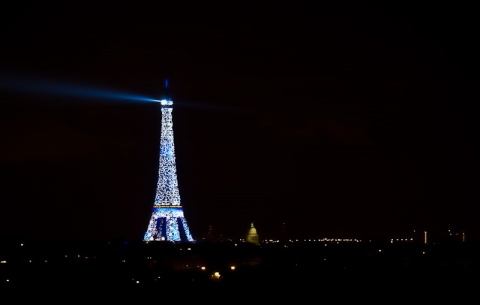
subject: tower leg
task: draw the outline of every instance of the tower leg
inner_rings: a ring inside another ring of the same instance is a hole
[[[144,241],[160,241],[164,240],[177,242],[180,241],[194,241],[191,235],[185,219],[184,217],[182,208],[176,207],[164,207],[160,208],[154,208],[148,227],[147,231],[144,236]]]

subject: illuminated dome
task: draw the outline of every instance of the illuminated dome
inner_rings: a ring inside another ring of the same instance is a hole
[[[252,235],[256,235],[257,233],[257,231],[252,222],[251,224],[251,228],[249,229],[249,233],[247,234]]]
[[[256,228],[254,226],[253,221],[247,235],[246,241],[249,242],[257,244],[259,243],[259,240]]]

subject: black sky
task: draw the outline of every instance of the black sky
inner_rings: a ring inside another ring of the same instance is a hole
[[[450,229],[466,232],[468,237],[480,239],[478,219],[479,148],[477,111],[479,74],[478,19],[473,6],[386,4],[365,2],[337,5],[316,5],[296,1],[267,4],[240,2],[184,2],[177,4],[74,4],[16,3],[3,8],[1,21],[0,86],[0,160],[1,202],[0,237],[107,239],[141,239],[148,223],[156,188],[160,115],[157,104],[119,101],[105,101],[77,94],[72,96],[35,93],[24,79],[134,93],[154,98],[163,94],[164,78],[168,78],[175,107],[173,113],[179,187],[185,213],[195,239],[203,237],[211,225],[217,233],[236,238],[244,236],[253,220],[261,238],[277,237],[282,223],[287,223],[288,232],[297,237],[375,237],[406,236],[414,229],[443,233]]]

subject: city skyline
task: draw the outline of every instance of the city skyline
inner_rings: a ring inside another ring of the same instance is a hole
[[[307,3],[239,4],[197,3],[137,5],[54,6],[32,3],[16,4],[3,12],[1,32],[3,41],[0,59],[0,128],[1,238],[27,237],[43,239],[142,239],[151,216],[158,171],[160,121],[157,101],[164,93],[164,79],[170,79],[169,93],[175,101],[175,140],[178,176],[183,209],[194,238],[206,236],[210,228],[227,237],[243,237],[253,221],[261,239],[280,235],[284,225],[293,236],[313,238],[333,237],[368,238],[402,236],[413,230],[433,232],[466,232],[466,238],[480,240],[480,228],[477,215],[480,146],[475,106],[478,100],[478,47],[474,42],[479,24],[472,8],[455,5],[427,5],[352,3],[315,6]]]

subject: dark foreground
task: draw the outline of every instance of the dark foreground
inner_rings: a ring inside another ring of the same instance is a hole
[[[146,243],[142,242],[14,242],[3,242],[0,249],[0,292],[16,292],[18,298],[31,297],[34,291],[40,296],[49,297],[64,295],[75,299],[105,296],[110,298],[135,297],[153,300],[168,298],[183,300],[213,300],[217,297],[228,298],[232,304],[243,299],[252,302],[261,298],[281,301],[285,298],[315,298],[318,302],[325,298],[329,300],[380,300],[384,297],[386,303],[396,300],[409,299],[430,301],[450,299],[454,300],[473,295],[477,298],[480,270],[480,245],[473,243],[450,243],[430,245],[423,244],[341,243],[308,242],[261,244],[222,242],[173,243],[161,242]]]

